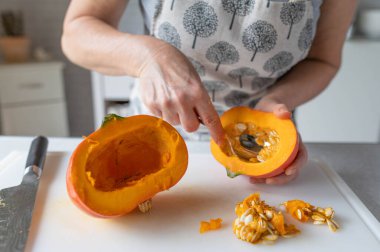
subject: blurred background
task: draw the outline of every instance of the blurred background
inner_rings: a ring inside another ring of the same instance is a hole
[[[126,116],[131,114],[128,104],[130,92],[134,81],[131,77],[114,77],[106,76],[80,68],[67,61],[61,50],[60,41],[63,20],[69,1],[65,0],[36,0],[32,1],[22,0],[1,0],[0,5],[1,18],[0,33],[0,135],[32,135],[41,134],[62,137],[87,135],[99,126],[104,115],[108,113],[115,113]],[[379,65],[380,53],[380,0],[361,0],[355,20],[347,36],[343,54],[343,63],[339,73],[328,88],[318,97],[299,108],[296,115],[298,128],[305,142],[360,142],[373,143],[380,142],[380,69]],[[144,33],[144,26],[139,7],[138,0],[131,0],[120,24],[121,30],[133,33]]]

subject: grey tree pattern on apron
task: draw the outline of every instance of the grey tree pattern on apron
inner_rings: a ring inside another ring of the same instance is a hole
[[[311,0],[190,0],[183,1],[167,0],[159,0],[154,12],[151,30],[152,35],[169,43],[182,51],[187,57],[200,77],[216,109],[219,114],[230,107],[244,105],[254,107],[270,86],[275,84],[277,80],[296,64],[307,56],[315,34],[316,21],[313,15],[314,6]],[[202,139],[207,140],[206,135],[207,129],[203,125],[197,133],[188,134],[178,127],[182,135],[188,136],[192,139]],[[147,109],[140,102],[142,109],[136,111],[148,113]]]
[[[168,22],[166,22],[161,24],[158,30],[158,38],[159,38],[165,41],[170,44],[179,49],[181,48],[181,39],[177,31],[177,29]]]
[[[206,2],[201,1],[197,2],[188,9],[185,12],[183,19],[183,24],[185,29],[189,34],[194,35],[194,38],[192,48],[195,49],[196,41],[197,37],[208,38],[216,32],[218,25],[218,18],[216,13],[213,7],[207,4]]]
[[[254,69],[246,67],[242,67],[240,68],[239,68],[232,70],[228,73],[228,76],[231,78],[239,81],[239,87],[242,88],[243,88],[243,78],[245,77],[252,76],[256,76],[259,74]]]
[[[237,90],[233,90],[224,98],[226,105],[230,107],[239,106],[243,105],[245,101],[247,101],[250,97],[248,93]]]
[[[227,84],[223,81],[213,80],[206,80],[202,82],[204,83],[203,84],[206,89],[210,94],[211,92],[211,98],[212,102],[215,102],[215,96],[216,92],[225,90],[227,88]]]
[[[299,23],[302,19],[304,17],[305,13],[306,6],[304,1],[300,1],[298,2],[292,2],[284,3],[282,8],[281,10],[280,17],[283,24],[288,25],[289,25],[289,30],[287,38],[289,40],[293,26],[293,25]]]
[[[246,49],[253,52],[253,57],[252,55],[251,61],[253,61],[255,57],[257,52],[264,53],[268,52],[275,47],[277,40],[277,33],[273,25],[263,20],[260,20],[247,27],[244,31],[242,39],[243,44]]]
[[[306,23],[300,34],[298,42],[298,47],[301,51],[305,52],[306,50],[310,48],[313,38],[314,29],[313,24],[313,19],[307,19]]]
[[[172,0],[170,11],[171,9],[172,11],[175,3],[175,0]]]
[[[265,78],[257,77],[253,79],[251,83],[251,90],[258,92],[264,89],[265,89],[275,83],[276,79],[274,78]]]
[[[273,76],[278,71],[287,69],[291,64],[292,63],[294,58],[292,54],[289,52],[281,51],[269,59],[268,60],[264,65],[263,69],[268,72],[270,73],[269,77]]]
[[[235,18],[236,15],[241,16],[245,16],[252,12],[253,8],[254,8],[255,0],[247,0],[243,1],[239,0],[222,0],[222,4],[225,11],[228,13],[232,14],[232,18],[231,23],[229,27],[230,31],[232,29]]]
[[[239,54],[237,50],[233,45],[228,43],[224,41],[220,41],[208,48],[206,52],[206,58],[211,62],[217,64],[215,70],[217,72],[221,64],[233,64],[239,61]]]

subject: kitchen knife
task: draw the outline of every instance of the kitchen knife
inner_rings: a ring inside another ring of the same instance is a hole
[[[44,162],[47,150],[48,142],[47,137],[39,136],[32,140],[26,163],[25,172],[20,185],[13,187],[2,189],[0,192],[0,251],[5,252],[24,251],[28,235],[34,207],[35,199]]]

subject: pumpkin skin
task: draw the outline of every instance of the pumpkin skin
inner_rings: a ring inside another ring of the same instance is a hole
[[[152,116],[144,115],[131,116],[124,118],[112,115],[103,123],[102,127],[84,139],[77,147],[72,154],[67,171],[66,182],[68,194],[76,206],[88,214],[98,217],[114,217],[124,215],[130,212],[143,202],[150,199],[157,193],[168,189],[176,184],[182,177],[187,169],[188,161],[188,154],[186,144],[178,132],[169,124],[161,119]]]
[[[269,178],[281,174],[290,165],[297,155],[299,146],[299,137],[294,123],[289,119],[279,119],[272,113],[264,112],[245,107],[235,107],[225,112],[221,117],[221,123],[224,128],[231,124],[242,123],[253,123],[261,128],[269,128],[276,131],[278,134],[280,139],[278,144],[278,148],[274,155],[264,162],[255,163],[243,160],[236,156],[228,156],[212,139],[210,145],[212,156],[226,168],[228,173],[237,174],[242,174],[258,178]]]

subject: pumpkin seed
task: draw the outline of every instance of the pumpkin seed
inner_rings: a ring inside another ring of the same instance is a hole
[[[319,207],[316,208],[317,212],[324,214],[325,214],[325,210],[323,208]]]
[[[325,221],[326,219],[326,218],[316,214],[314,214],[310,217],[314,220],[317,221]]]
[[[336,227],[338,230],[340,228],[339,224],[334,220],[333,219],[329,219]]]
[[[304,207],[306,208],[302,208],[303,211],[306,212],[310,213],[313,211],[311,209]]]
[[[328,219],[326,220],[329,228],[332,232],[336,232],[338,228],[335,224],[335,223]]]
[[[313,221],[313,224],[317,225],[321,225],[326,223],[326,221]]]
[[[259,213],[259,216],[262,218],[267,221],[268,220],[267,216],[261,213]]]
[[[273,241],[277,240],[279,237],[278,235],[270,234],[268,235],[266,235],[262,237],[264,240]]]
[[[324,209],[324,214],[327,216],[325,217],[329,217],[333,218],[334,212],[334,210],[330,207]]]
[[[296,215],[299,220],[302,220],[304,214],[302,210],[301,209],[297,209],[296,211]]]
[[[235,126],[235,127],[238,131],[243,132],[247,129],[247,126],[245,124],[241,123],[237,123]]]
[[[269,210],[265,210],[266,218],[267,216],[268,220],[271,220],[273,217],[273,212]]]
[[[246,216],[244,220],[245,225],[247,225],[251,222],[253,221],[253,217],[252,214],[250,214]]]

